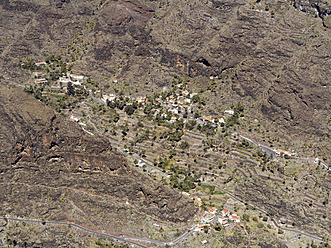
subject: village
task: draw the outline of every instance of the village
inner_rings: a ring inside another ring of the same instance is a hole
[[[223,227],[226,228],[230,226],[230,224],[236,223],[240,223],[240,216],[237,215],[231,212],[227,209],[223,209],[220,213],[218,209],[219,208],[207,206],[205,211],[204,212],[200,221],[200,224],[193,230],[198,232],[205,231],[218,224],[219,224]],[[196,204],[200,207],[203,205],[201,198],[197,197],[192,197],[192,198]],[[245,224],[241,223],[240,225],[242,226]]]
[[[193,120],[197,121],[197,124],[203,125],[210,124],[216,127],[221,128],[225,123],[225,116],[230,116],[234,115],[234,110],[224,110],[224,116],[219,117],[203,116],[197,116],[192,114],[194,109],[196,111],[199,101],[199,97],[197,93],[190,93],[181,83],[175,86],[178,88],[178,92],[165,96],[160,94],[152,103],[152,105],[157,105],[164,107],[165,111],[161,113],[159,109],[154,109],[154,117],[158,115],[164,120],[171,123],[181,120],[185,123],[189,120]],[[84,81],[87,78],[81,75],[73,74],[69,72],[70,64],[65,62],[65,72],[58,73],[57,79],[52,81],[48,79],[45,71],[44,73],[44,68],[49,65],[44,60],[43,62],[34,62],[34,70],[31,74],[33,80],[28,81],[29,85],[34,84],[44,88],[43,93],[42,91],[43,96],[47,96],[56,97],[65,95],[70,89],[79,90],[83,89],[88,90],[90,95],[100,103],[107,104],[108,102],[112,102],[119,99],[119,96],[117,96],[113,93],[104,94],[100,97],[96,97],[95,95],[100,93],[100,90],[93,91],[84,85]],[[121,96],[131,100],[125,104],[130,105],[134,102],[144,105],[150,100],[148,96],[142,96],[133,98],[130,96]],[[79,120],[75,117],[71,117],[72,120]],[[25,67],[25,62],[20,65]],[[164,87],[163,92],[168,91]],[[116,83],[117,79],[112,81]]]
[[[97,104],[111,107],[118,105],[121,101],[122,108],[127,115],[130,115],[138,109],[142,110],[147,115],[146,109],[148,109],[148,116],[159,123],[178,125],[195,126],[200,130],[206,130],[209,135],[215,133],[217,129],[224,131],[228,127],[230,127],[239,122],[239,119],[242,114],[244,107],[239,104],[232,109],[224,109],[222,115],[218,116],[209,116],[201,114],[201,109],[203,109],[203,101],[198,93],[190,92],[183,82],[179,82],[169,87],[164,87],[160,93],[155,92],[154,95],[136,96],[121,94],[116,94],[110,91],[101,91],[99,87],[90,79],[83,76],[71,73],[69,63],[58,62],[54,61],[53,63],[59,63],[64,72],[56,74],[58,76],[50,80],[50,76],[45,69],[54,65],[43,62],[37,62],[31,65],[34,69],[31,73],[31,78],[28,82],[29,88],[34,87],[36,92],[41,88],[40,97],[46,99],[46,102],[53,104],[58,111],[71,105],[72,106],[79,104],[87,97]],[[80,125],[84,131],[91,135],[95,135],[92,130],[88,130],[86,120],[81,114],[81,112],[73,111],[65,111],[70,120]],[[296,153],[275,148],[263,147],[259,147],[271,156],[276,156],[288,158],[295,157]],[[141,162],[135,165],[139,167],[144,167],[145,163]],[[71,95],[71,102],[65,105],[69,95]],[[119,80],[113,79],[112,84],[117,85]],[[245,140],[251,143],[250,139],[241,136]]]
[[[192,232],[197,234],[202,233],[216,232],[223,230],[231,232],[233,228],[239,227],[245,230],[247,223],[245,216],[245,209],[238,211],[219,202],[217,204],[205,197],[212,192],[204,192],[203,198],[199,195],[206,184],[215,182],[230,188],[234,185],[241,172],[230,159],[236,154],[253,154],[250,158],[259,161],[262,172],[258,171],[259,175],[266,177],[274,174],[262,168],[269,160],[265,158],[263,154],[256,156],[258,149],[270,150],[272,154],[281,158],[295,158],[296,153],[273,147],[264,147],[237,133],[236,126],[243,115],[244,106],[240,104],[224,107],[217,116],[209,115],[204,111],[204,100],[200,91],[189,89],[185,83],[177,81],[171,85],[151,94],[133,93],[128,91],[116,91],[99,87],[97,83],[86,77],[70,71],[70,65],[66,64],[66,70],[52,80],[45,69],[50,64],[41,62],[35,64],[36,69],[31,72],[31,79],[26,83],[26,88],[34,87],[34,92],[39,91],[42,97],[40,100],[48,104],[52,101],[60,106],[57,110],[72,121],[80,125],[85,132],[91,135],[100,134],[106,135],[112,139],[112,143],[117,148],[135,165],[142,171],[149,175],[160,179],[163,184],[176,188],[193,200],[199,209],[199,214],[196,219],[196,225]],[[207,146],[214,147],[206,142],[212,135],[214,139],[228,137],[226,143],[228,147],[219,145],[218,149],[210,149],[210,159],[206,151]],[[184,139],[169,139],[164,133],[181,133],[180,125],[187,127],[194,122],[195,129],[185,129]],[[104,125],[104,113],[117,112],[119,121],[112,121]],[[256,225],[263,226],[261,222],[270,229],[271,222],[258,221],[250,222],[249,226]],[[116,85],[121,83],[116,79],[112,79],[109,84]],[[156,151],[164,147],[166,152],[162,154]],[[213,132],[203,133],[203,127]],[[188,150],[180,145],[188,143]],[[191,196],[191,189],[197,189]],[[230,146],[237,150],[231,152]],[[205,245],[207,239],[200,242]],[[192,136],[195,142],[190,142]],[[216,132],[221,135],[213,136]],[[148,138],[141,139],[144,135]],[[256,144],[255,148],[250,144]]]
[[[97,87],[89,87],[86,83],[92,81],[82,75],[74,74],[70,72],[71,64],[55,61],[50,64],[44,61],[35,63],[31,65],[34,69],[31,74],[32,80],[27,81],[29,86],[34,85],[43,89],[42,96],[50,99],[54,99],[58,102],[61,97],[72,94],[85,92],[89,96],[96,102],[106,106],[112,103],[126,99],[123,108],[137,103],[139,108],[143,109],[144,106],[149,105],[154,119],[158,119],[171,124],[178,122],[187,123],[191,121],[194,125],[205,126],[220,129],[231,126],[237,122],[243,110],[243,106],[238,105],[231,109],[225,109],[222,116],[206,116],[199,113],[203,102],[198,93],[190,92],[182,82],[178,83],[171,89],[164,87],[159,95],[155,92],[153,96],[142,96],[134,97],[130,95],[117,95],[114,93],[101,92]],[[50,77],[44,69],[54,65],[52,64],[57,62],[62,69],[62,73],[57,72],[57,76],[52,78],[54,80],[49,80]],[[277,156],[292,157],[296,156],[296,153],[280,149],[274,148],[271,153]],[[70,114],[68,118],[82,126],[86,126],[85,122],[81,121],[81,116],[77,116]],[[117,84],[119,80],[113,79],[112,83]],[[24,62],[20,66],[26,66]]]

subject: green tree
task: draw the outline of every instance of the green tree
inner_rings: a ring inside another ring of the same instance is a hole
[[[189,148],[190,146],[188,142],[187,141],[183,141],[182,143],[181,141],[180,148],[184,150]]]
[[[135,111],[135,107],[134,109],[133,105],[127,105],[124,110],[128,115],[132,115]]]
[[[243,220],[247,222],[251,221],[250,220],[250,218],[248,214],[243,214]]]
[[[67,95],[70,96],[70,95],[74,96],[75,94],[75,89],[72,84],[73,83],[69,82],[67,88]]]
[[[200,101],[200,99],[199,95],[194,95],[192,98],[192,102],[195,103]]]
[[[221,231],[222,227],[223,226],[219,223],[215,223],[217,224],[214,226],[214,228],[216,231]]]

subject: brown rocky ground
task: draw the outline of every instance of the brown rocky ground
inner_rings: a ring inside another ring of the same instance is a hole
[[[60,227],[55,225],[38,225],[25,222],[7,222],[1,220],[0,225],[0,243],[1,247],[76,247],[104,247],[125,248],[129,247],[124,244],[120,245],[114,240],[97,235],[87,234],[76,229],[70,226],[64,226]]]

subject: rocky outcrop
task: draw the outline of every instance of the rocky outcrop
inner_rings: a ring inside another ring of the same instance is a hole
[[[129,170],[124,160],[117,152],[113,150],[109,142],[99,137],[95,139],[87,135],[73,123],[64,121],[62,117],[57,115],[37,101],[16,90],[12,93],[3,86],[0,96],[1,134],[2,141],[0,145],[1,159],[1,163],[14,165],[20,162],[33,163],[42,164],[51,160],[61,160],[70,170],[87,169],[92,171],[97,170],[113,171],[121,168]],[[22,100],[17,102],[15,94]]]
[[[327,0],[295,0],[294,3],[294,7],[313,16],[321,18],[325,27],[331,28],[331,21],[329,16],[331,13],[331,2]]]

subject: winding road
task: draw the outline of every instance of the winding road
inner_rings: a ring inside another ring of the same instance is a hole
[[[281,229],[282,230],[298,234],[312,240],[319,242],[323,242],[322,238],[318,237],[308,234],[295,230],[279,226],[276,220],[270,216],[270,214],[266,211],[250,204],[244,201],[237,196],[225,189],[217,185],[205,183],[206,185],[213,186],[218,189],[224,192],[232,198],[262,213],[270,217],[271,220],[277,228]],[[190,233],[191,232],[187,232],[175,240],[171,242],[165,243],[163,244],[167,244],[170,246],[174,245],[186,238]],[[156,167],[154,166],[147,161],[142,159],[141,160],[147,165],[154,168]],[[190,231],[194,230],[195,226],[190,229]]]
[[[5,220],[33,223],[42,224],[61,225],[66,226],[70,225],[71,226],[84,231],[87,232],[98,235],[101,235],[106,237],[115,239],[119,241],[125,242],[130,244],[135,245],[139,247],[148,248],[148,247],[135,242],[130,240],[134,240],[131,238],[125,237],[121,237],[108,234],[91,230],[76,224],[72,223],[61,222],[47,221],[44,222],[39,220],[24,219],[7,217],[0,217],[0,219]],[[139,241],[141,240],[136,240]]]
[[[205,183],[206,185],[213,186],[218,189],[224,192],[232,198],[266,215],[270,217],[271,221],[273,222],[276,227],[282,230],[298,234],[307,238],[311,240],[319,242],[323,242],[322,238],[318,237],[308,234],[295,230],[279,226],[277,222],[274,218],[271,218],[269,213],[266,211],[250,204],[244,201],[239,197],[235,195],[223,188],[217,185]],[[261,149],[271,154],[276,154],[272,149],[241,135],[234,133],[235,134],[242,138],[247,140],[247,141],[259,146]],[[185,233],[177,239],[171,242],[165,243],[163,244],[167,244],[170,246],[174,245],[181,241],[185,238],[190,234],[190,232],[186,232],[188,233]],[[141,158],[140,158],[145,164],[151,167],[159,169],[153,165],[148,161]],[[314,159],[303,159],[301,160],[310,161],[314,161]],[[189,230],[192,230],[196,227],[193,227]],[[124,155],[128,156],[128,153]]]
[[[70,224],[73,226],[82,230],[92,233],[101,235],[115,239],[142,247],[147,247],[140,244],[134,242],[134,241],[154,244],[164,246],[166,245],[171,246],[175,245],[180,242],[184,239],[188,237],[192,233],[196,226],[196,225],[191,228],[186,232],[179,237],[172,241],[168,242],[159,241],[140,238],[118,237],[116,236],[98,232],[91,230],[85,228],[75,224]],[[213,186],[218,189],[224,192],[232,198],[270,217],[271,220],[277,228],[303,236],[309,239],[314,241],[323,243],[322,238],[318,237],[295,230],[279,226],[276,220],[270,216],[268,212],[264,210],[250,204],[244,201],[237,196],[228,191],[227,190],[216,185],[205,183],[206,185]],[[261,148],[262,151],[269,155],[275,156],[276,152],[272,149],[247,137],[241,135],[234,131],[231,131],[233,135],[237,135],[241,138],[246,140],[251,143]],[[111,143],[116,146],[119,152],[126,156],[130,155],[120,150],[120,144],[113,141]],[[93,100],[94,100],[101,104],[105,104],[102,100],[95,97],[89,91],[89,93]],[[155,169],[161,170],[153,165],[147,161],[139,157],[145,164]],[[316,161],[315,159],[305,158],[294,158],[303,161]],[[49,222],[45,223],[54,224],[67,225],[71,223]],[[28,220],[17,219],[13,218],[6,218],[9,220],[24,221],[28,221]],[[331,170],[326,164],[319,160],[324,167],[328,170]],[[41,221],[29,221],[31,222],[36,222],[41,223]],[[132,154],[131,156],[135,158]]]
[[[120,236],[111,235],[106,233],[95,231],[81,226],[73,223],[62,222],[50,221],[44,221],[38,220],[26,219],[7,217],[0,217],[0,219],[7,221],[14,221],[32,223],[40,224],[47,225],[45,224],[54,225],[71,226],[86,232],[98,235],[104,236],[110,238],[136,246],[145,248],[149,248],[150,247],[140,244],[143,243],[147,243],[162,246],[167,246],[165,245],[171,246],[175,245],[180,242],[191,234],[196,226],[196,225],[191,228],[186,232],[174,240],[169,242],[160,241],[143,238],[139,238]]]
[[[268,212],[250,204],[244,201],[237,196],[236,196],[225,189],[220,187],[216,185],[205,183],[206,185],[213,186],[218,189],[224,192],[234,199],[260,212],[270,217],[271,221],[273,222],[276,227],[282,230],[292,232],[306,237],[311,240],[313,240],[319,242],[323,242],[322,238],[318,237],[308,234],[295,230],[287,228],[282,227],[278,225],[277,221],[273,218],[272,218]]]

